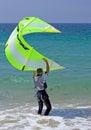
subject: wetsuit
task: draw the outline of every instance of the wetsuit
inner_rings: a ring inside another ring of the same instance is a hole
[[[38,110],[38,114],[41,114],[42,112],[43,106],[43,102],[45,104],[47,109],[46,110],[44,114],[44,115],[48,115],[51,109],[51,105],[48,94],[47,94],[46,90],[47,86],[46,82],[46,78],[48,74],[46,73],[45,73],[41,76],[38,75],[34,77],[35,88],[37,89],[37,96],[39,109]]]

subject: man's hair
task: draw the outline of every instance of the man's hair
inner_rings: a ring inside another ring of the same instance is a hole
[[[43,72],[42,68],[38,68],[37,70],[37,74],[39,74],[42,70]]]

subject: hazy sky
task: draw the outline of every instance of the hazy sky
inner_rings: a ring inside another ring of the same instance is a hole
[[[44,20],[48,22],[61,22],[59,23],[78,22],[91,23],[91,0],[0,0],[0,23],[5,22],[19,22],[23,17],[32,16],[36,16],[43,19]]]

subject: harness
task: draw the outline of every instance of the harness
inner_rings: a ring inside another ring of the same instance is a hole
[[[48,95],[45,90],[40,90],[42,91],[38,91],[36,95],[38,99],[38,101],[43,100],[41,101],[46,101],[48,99]]]

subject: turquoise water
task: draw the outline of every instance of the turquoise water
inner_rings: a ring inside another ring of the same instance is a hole
[[[55,106],[55,104],[59,105],[68,104],[80,105],[78,104],[87,105],[91,105],[90,100],[91,102],[91,24],[66,24],[60,23],[58,24],[53,24],[54,26],[63,32],[64,33],[58,34],[45,34],[47,33],[41,34],[33,34],[25,36],[26,41],[30,44],[37,50],[44,55],[52,59],[53,59],[58,63],[65,67],[65,69],[56,71],[50,72],[49,76],[47,80],[48,84],[48,92],[52,101]],[[35,93],[34,86],[32,78],[32,73],[30,72],[22,72],[17,70],[10,65],[6,58],[4,51],[5,44],[9,37],[11,33],[17,24],[11,24],[13,23],[9,24],[0,24],[0,103],[2,107],[2,108],[7,107],[7,104],[12,104],[12,105],[16,104],[31,103],[29,102],[34,103],[36,98],[34,97]]]

